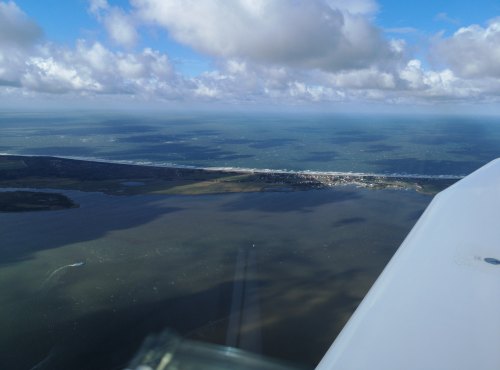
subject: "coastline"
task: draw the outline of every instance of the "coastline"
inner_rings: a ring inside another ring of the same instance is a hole
[[[170,329],[188,339],[225,344],[231,320],[238,308],[233,305],[234,288],[246,284],[246,297],[259,304],[260,317],[251,322],[252,327],[262,335],[263,355],[314,367],[428,203],[433,198],[412,190],[375,190],[354,188],[356,180],[366,188],[371,179],[328,177],[321,179],[289,174],[197,170],[105,163],[49,157],[0,156],[0,191],[33,191],[64,194],[80,207],[75,209],[31,211],[15,214],[0,213],[4,235],[2,242],[4,269],[2,280],[3,297],[2,325],[30,335],[13,338],[7,334],[0,338],[8,352],[13,354],[9,364],[31,368],[63,338],[73,338],[64,345],[64,354],[53,356],[48,363],[68,367],[84,353],[96,353],[94,368],[110,368],[109,352],[125,364],[152,330]],[[300,342],[290,342],[290,328],[302,327]],[[318,339],[317,328],[324,330],[325,335]],[[323,318],[331,313],[327,326]],[[74,335],[76,326],[82,335]]]
[[[100,192],[117,195],[152,194],[197,195],[239,192],[286,191],[301,191],[315,189],[324,189],[342,186],[353,186],[377,190],[383,189],[413,190],[423,193],[433,195],[462,178],[458,176],[436,176],[393,174],[375,174],[303,171],[270,170],[223,168],[203,168],[145,163],[128,163],[113,161],[83,159],[52,156],[37,156],[0,154],[0,187],[63,189]]]

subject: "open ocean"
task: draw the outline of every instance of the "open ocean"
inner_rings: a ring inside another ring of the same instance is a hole
[[[169,195],[118,196],[61,190],[81,207],[58,211],[15,213],[0,213],[0,369],[92,370],[125,369],[145,338],[165,332],[188,343],[208,343],[242,350],[304,368],[313,369],[433,197],[410,190],[372,190],[346,186],[328,189],[291,192],[241,193],[191,196]],[[250,114],[183,114],[157,115],[6,113],[0,115],[0,153],[61,156],[144,164],[307,171],[463,176],[500,155],[500,121],[489,118],[361,116]],[[186,348],[184,361],[197,360]]]
[[[441,116],[398,117],[394,116],[349,116],[309,114],[193,114],[133,115],[105,114],[51,114],[47,113],[17,114],[3,113],[0,117],[0,151],[12,154],[52,155],[165,165],[182,165],[204,167],[221,167],[294,170],[413,174],[426,175],[465,175],[500,155],[500,123],[498,118],[447,117]]]

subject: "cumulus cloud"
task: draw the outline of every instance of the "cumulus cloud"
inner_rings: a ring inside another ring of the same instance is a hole
[[[147,48],[140,53],[133,53],[112,52],[97,42],[90,44],[84,41],[79,41],[75,49],[58,48],[50,45],[43,47],[38,55],[30,57],[26,63],[27,67],[21,78],[22,86],[35,91],[58,93],[74,92],[120,94],[131,94],[146,95],[153,93],[164,97],[171,95],[177,80],[167,56]],[[183,89],[179,89],[180,94]]]
[[[14,2],[10,1],[11,2],[0,2],[0,46],[2,49],[6,47],[27,47],[32,45],[41,37],[42,33],[40,27],[27,16]]]
[[[391,60],[395,52],[370,20],[370,16],[376,9],[376,4],[370,0],[349,1],[345,0],[212,0],[199,1],[193,0],[131,0],[137,15],[142,22],[150,23],[165,27],[173,38],[202,52],[216,57],[245,59],[260,63],[275,64],[306,68],[317,68],[330,71],[337,70],[364,68]]]
[[[135,45],[138,39],[134,18],[118,7],[110,6],[107,0],[91,0],[89,4],[89,10],[105,27],[109,37],[116,44],[130,48]]]
[[[388,89],[394,89],[396,86],[396,79],[393,73],[381,71],[374,68],[369,68],[367,69],[352,71],[345,71],[333,74],[330,74],[325,77],[328,82],[333,86],[338,88],[361,89],[379,89],[383,90]]]
[[[346,11],[353,14],[370,15],[374,14],[378,11],[379,7],[376,1],[372,0],[327,0],[326,2],[330,7],[339,9],[343,11]]]
[[[5,85],[16,86],[19,84],[18,77],[22,71],[25,58],[29,54],[36,43],[42,36],[42,31],[35,22],[31,21],[25,13],[13,2],[0,2],[0,86]]]
[[[500,102],[500,85],[497,79],[493,78],[467,79],[457,75],[451,68],[444,68],[440,70],[426,69],[420,60],[414,59],[408,62],[406,66],[399,71],[398,79],[400,80],[397,89],[387,95],[397,96],[396,101],[401,100],[411,103],[417,103],[438,104],[444,102],[452,103],[471,104],[485,102]]]
[[[101,11],[104,11],[109,9],[110,7],[107,1],[108,0],[90,0],[89,3],[89,10],[92,14],[97,15],[99,15]]]
[[[375,68],[369,68],[361,70],[331,72],[317,71],[298,71],[292,68],[268,66],[234,60],[230,60],[220,65],[218,70],[202,75],[198,82],[211,90],[211,98],[224,101],[285,102],[293,104],[309,102],[335,103],[340,102],[368,102],[428,104],[439,102],[490,100],[500,93],[500,87],[492,83],[466,80],[461,78],[448,68],[440,70],[429,70],[424,68],[420,60],[412,59],[400,68],[392,71],[382,71]]]
[[[148,48],[132,53],[128,52],[112,51],[99,42],[90,43],[83,40],[77,41],[75,47],[67,47],[43,41],[41,28],[33,21],[13,2],[0,2],[0,86],[16,87],[28,92],[51,93],[104,94],[151,96],[176,99],[186,93],[184,86],[190,86],[189,82],[184,80],[175,73],[169,59],[166,55]],[[89,9],[96,12],[113,11],[105,0],[95,0]]]
[[[399,75],[402,80],[406,82],[409,89],[413,91],[419,91],[428,96],[442,96],[463,95],[466,91],[461,91],[460,86],[457,86],[458,79],[451,70],[447,69],[440,71],[427,71],[423,69],[422,64],[419,60],[410,60],[407,64],[405,68],[401,70]]]
[[[500,78],[500,17],[492,20],[484,27],[477,25],[473,25],[461,28],[450,37],[446,38],[441,36],[435,40],[434,51],[434,56],[448,64],[452,70],[462,77],[469,78],[482,78],[487,77]]]
[[[129,97],[161,102],[183,100],[191,103],[213,101],[228,104],[301,103],[376,102],[411,103],[461,100],[490,101],[500,98],[499,70],[500,20],[492,20],[486,27],[474,26],[462,28],[450,37],[439,36],[435,41],[434,52],[445,66],[437,70],[429,68],[420,60],[405,57],[406,47],[404,41],[384,39],[372,20],[377,10],[377,4],[371,0],[206,0],[202,2],[193,0],[133,0],[133,9],[128,11],[112,6],[105,0],[91,0],[87,10],[96,16],[114,43],[130,47],[138,40],[136,25],[156,24],[167,29],[171,36],[187,45],[214,56],[213,68],[196,77],[184,76],[177,72],[167,54],[147,48],[139,50],[110,47],[103,42],[77,40],[74,46],[63,46],[43,40],[41,28],[12,2],[0,2],[0,96],[66,96],[104,96]]]
[[[135,45],[137,41],[138,37],[135,27],[130,17],[126,15],[121,9],[112,8],[106,16],[104,22],[106,28],[111,39],[116,43],[127,47],[131,47]]]

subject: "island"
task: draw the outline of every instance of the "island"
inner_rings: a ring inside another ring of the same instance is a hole
[[[62,210],[63,209],[76,208],[79,206],[66,196],[62,194],[46,192],[22,191],[5,191],[0,193],[0,212],[17,212],[40,211]]]

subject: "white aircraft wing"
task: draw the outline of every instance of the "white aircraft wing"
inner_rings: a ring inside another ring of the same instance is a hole
[[[319,364],[317,370],[500,370],[500,159],[497,159],[458,182],[435,197]]]

